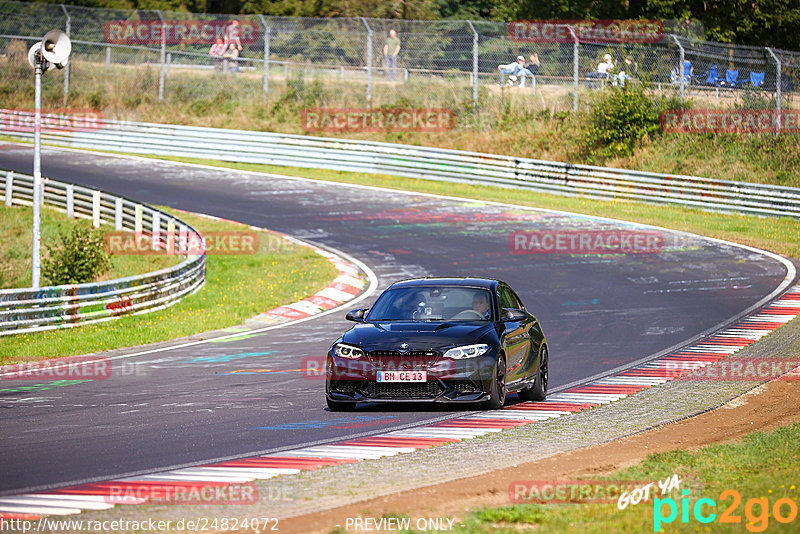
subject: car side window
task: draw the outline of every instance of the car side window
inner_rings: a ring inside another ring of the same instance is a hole
[[[517,309],[523,310],[525,309],[523,304],[520,298],[518,297],[514,291],[509,288],[508,288],[512,302],[515,305],[511,306]]]
[[[500,308],[511,308],[515,307],[509,288],[503,286],[499,286],[497,291],[498,295],[498,304]]]

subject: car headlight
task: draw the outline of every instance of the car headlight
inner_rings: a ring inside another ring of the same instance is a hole
[[[358,359],[366,355],[361,348],[354,346],[342,343],[337,343],[334,347],[334,354],[339,357],[350,359]]]
[[[471,345],[456,347],[448,350],[443,356],[446,358],[459,359],[463,359],[477,357],[482,355],[489,351],[489,345],[485,344],[474,344],[476,345]]]

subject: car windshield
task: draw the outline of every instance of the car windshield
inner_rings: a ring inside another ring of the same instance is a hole
[[[366,319],[368,321],[488,321],[492,319],[491,293],[487,289],[457,286],[411,286],[386,290],[373,305]]]

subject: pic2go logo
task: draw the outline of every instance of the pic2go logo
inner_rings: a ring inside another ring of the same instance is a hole
[[[655,498],[653,503],[654,509],[653,524],[654,532],[660,532],[662,525],[674,523],[680,511],[681,523],[689,523],[690,508],[696,521],[704,524],[713,523],[717,518],[717,514],[710,511],[718,505],[712,498],[702,498],[695,501],[693,507],[688,500],[689,490],[683,489],[680,505],[672,498]],[[785,497],[777,499],[772,505],[770,511],[770,500],[764,497],[750,499],[745,503],[744,512],[747,522],[746,527],[749,532],[763,532],[768,528],[770,513],[777,522],[784,524],[790,523],[796,519],[798,514],[797,503],[792,499]],[[732,502],[719,517],[718,523],[741,524],[741,516],[735,514],[742,500],[740,493],[735,490],[728,489],[721,492],[719,498],[720,502],[731,498]],[[668,513],[664,515],[666,506]]]

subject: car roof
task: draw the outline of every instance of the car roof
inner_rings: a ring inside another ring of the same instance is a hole
[[[494,279],[478,277],[465,277],[459,278],[451,277],[447,278],[443,277],[425,277],[398,281],[391,285],[390,288],[414,287],[425,286],[452,286],[475,287],[490,289],[494,289],[501,281]]]

